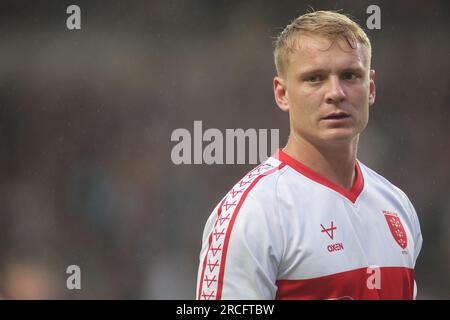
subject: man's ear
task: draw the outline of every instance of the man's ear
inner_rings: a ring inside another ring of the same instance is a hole
[[[376,91],[375,84],[375,70],[370,70],[369,81],[370,81],[369,88],[369,106],[371,106],[374,104],[375,100]]]
[[[289,104],[288,100],[287,93],[286,81],[282,78],[278,76],[276,76],[273,81],[274,93],[275,100],[277,104],[281,110],[286,112],[289,111]]]

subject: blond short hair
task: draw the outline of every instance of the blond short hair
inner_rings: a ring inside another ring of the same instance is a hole
[[[371,44],[367,35],[357,23],[345,15],[334,11],[316,11],[299,16],[293,21],[280,33],[275,42],[274,57],[276,69],[279,76],[284,76],[289,62],[289,55],[295,51],[298,36],[302,34],[321,36],[334,42],[339,39],[345,39],[352,49],[356,49],[358,42],[362,47],[365,61],[370,67],[371,59]]]

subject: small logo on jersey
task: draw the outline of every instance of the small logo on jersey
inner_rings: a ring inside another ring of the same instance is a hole
[[[331,244],[327,246],[327,250],[330,252],[332,252],[344,250],[344,248],[343,243],[333,243],[335,244]]]
[[[383,210],[383,213],[385,217],[391,232],[394,238],[401,248],[404,249],[407,247],[407,238],[405,230],[400,219],[396,213]]]
[[[333,240],[334,238],[334,230],[335,230],[338,228],[334,226],[334,222],[332,220],[331,225],[331,227],[330,228],[326,228],[321,224],[320,223],[322,230],[321,232],[326,232],[329,237]]]

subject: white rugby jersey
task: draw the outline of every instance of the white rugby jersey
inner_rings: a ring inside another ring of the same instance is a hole
[[[204,230],[197,285],[197,299],[411,299],[415,297],[414,266],[422,244],[422,237],[416,212],[406,195],[398,188],[357,160],[355,183],[349,191],[326,179],[279,150],[276,154],[244,176],[220,202],[209,217]]]

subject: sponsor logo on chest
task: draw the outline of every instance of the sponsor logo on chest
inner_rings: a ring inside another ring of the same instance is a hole
[[[326,233],[331,240],[334,240],[334,231],[337,230],[337,226],[334,225],[334,221],[331,221],[331,224],[329,228],[325,227],[323,224],[320,224],[322,233]],[[332,253],[333,252],[344,250],[344,246],[342,242],[337,242],[339,243],[332,243],[328,245],[327,244],[327,248],[328,252]]]

